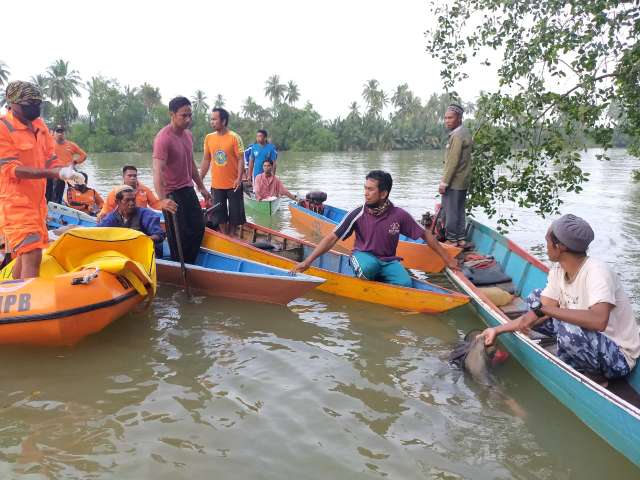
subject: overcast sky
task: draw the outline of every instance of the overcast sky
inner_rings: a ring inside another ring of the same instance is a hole
[[[365,80],[376,78],[388,93],[405,81],[421,99],[442,90],[438,66],[425,52],[425,32],[432,18],[426,0],[401,0],[394,2],[349,0],[312,2],[275,0],[261,1],[236,0],[231,2],[163,1],[48,1],[32,0],[18,8],[22,18],[3,22],[3,37],[11,40],[0,49],[0,59],[8,64],[12,79],[25,79],[42,72],[57,58],[68,60],[85,81],[96,74],[117,78],[122,85],[136,86],[146,81],[159,87],[165,102],[179,93],[191,97],[196,89],[203,89],[211,99],[221,92],[232,110],[238,110],[248,95],[267,105],[263,92],[266,77],[278,73],[283,81],[294,80],[299,86],[302,106],[308,99],[324,117],[344,116],[352,100],[362,104],[361,93]],[[493,77],[478,69],[478,74],[459,89],[465,100],[472,100],[480,90],[493,86]],[[85,110],[86,100],[76,102],[81,111]]]

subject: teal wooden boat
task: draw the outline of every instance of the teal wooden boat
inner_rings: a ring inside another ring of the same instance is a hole
[[[500,341],[528,372],[565,406],[602,438],[636,465],[640,466],[640,370],[636,367],[627,379],[610,382],[607,389],[569,366],[552,353],[553,348],[544,348],[536,341],[521,333],[508,333],[500,336]],[[453,272],[447,268],[447,273],[452,281],[471,297],[471,302],[488,326],[496,326],[520,314],[527,307],[523,300],[534,288],[543,288],[546,283],[548,269],[545,265],[508,239],[486,226],[472,220],[469,225],[467,239],[473,242],[478,253],[493,256],[506,274],[510,277],[517,296],[513,303],[499,309],[461,272]]]
[[[258,201],[252,193],[244,192],[244,203],[246,209],[256,214],[266,216],[271,216],[275,214],[281,206],[282,198],[280,197],[273,197],[272,198]]]

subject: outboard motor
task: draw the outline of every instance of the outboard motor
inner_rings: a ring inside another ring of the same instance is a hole
[[[306,194],[305,199],[300,202],[300,205],[314,212],[319,214],[323,214],[324,210],[323,202],[327,200],[327,193],[320,191],[313,191]]]

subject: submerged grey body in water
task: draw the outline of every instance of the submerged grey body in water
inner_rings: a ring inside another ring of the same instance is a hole
[[[450,362],[455,364],[467,371],[476,382],[489,387],[495,383],[490,372],[490,359],[484,344],[484,338],[480,336],[478,331],[474,331],[467,334],[464,341],[453,350],[449,358]]]

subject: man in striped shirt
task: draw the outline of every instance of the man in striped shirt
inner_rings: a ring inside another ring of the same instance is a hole
[[[333,232],[324,237],[311,254],[291,270],[295,272],[302,272],[309,268],[315,259],[327,252],[340,240],[344,240],[354,233],[356,237],[351,259],[351,263],[357,276],[369,280],[375,280],[402,286],[412,286],[412,281],[407,271],[400,263],[401,258],[395,255],[400,235],[404,235],[413,239],[423,238],[427,243],[445,262],[451,268],[458,268],[456,260],[450,257],[440,245],[430,231],[419,226],[409,213],[391,203],[388,197],[392,187],[392,178],[389,173],[379,170],[373,170],[367,175],[364,187],[365,204],[351,211],[336,228]]]

